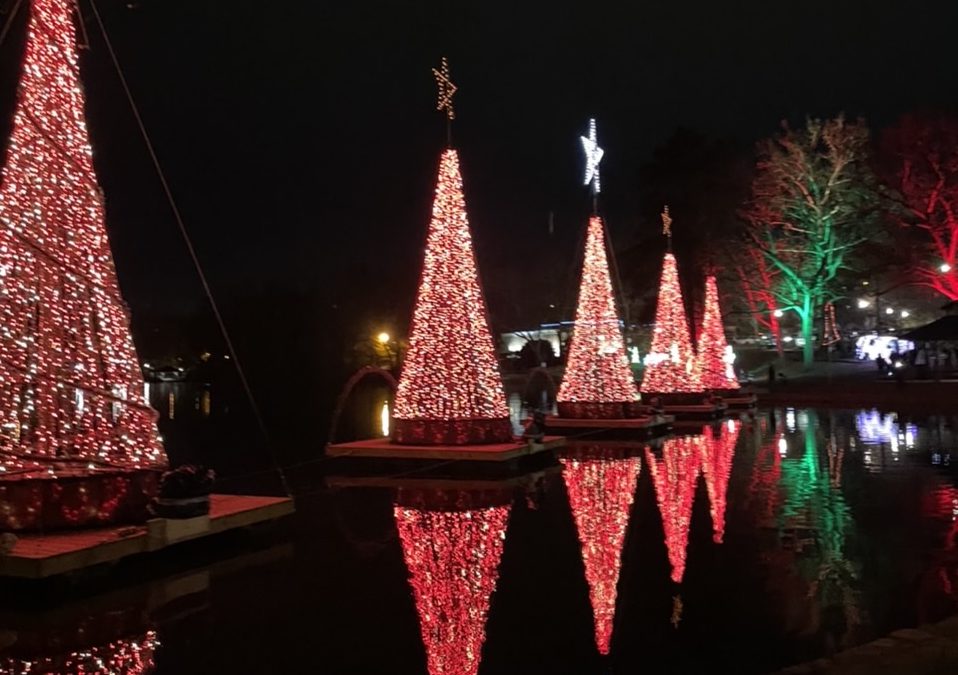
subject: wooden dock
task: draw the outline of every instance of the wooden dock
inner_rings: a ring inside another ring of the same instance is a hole
[[[329,457],[370,458],[396,460],[452,460],[492,462],[503,462],[559,448],[565,444],[565,438],[558,436],[547,436],[540,442],[517,442],[494,444],[454,446],[448,445],[416,446],[395,444],[384,438],[328,445],[326,452]]]
[[[134,555],[158,550],[171,545],[265,522],[291,514],[295,510],[290,498],[215,494],[210,497],[210,515],[181,520],[158,518],[139,526],[126,526],[22,535],[8,555],[0,555],[0,576],[38,579],[68,573],[103,563],[109,563]]]

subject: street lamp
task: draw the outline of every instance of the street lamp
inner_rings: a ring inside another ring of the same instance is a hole
[[[890,307],[887,307],[885,310],[886,315],[890,315],[894,314],[894,309]]]
[[[901,310],[900,315],[903,318],[908,318],[910,315],[909,311],[905,310]]]
[[[389,333],[384,331],[385,332],[380,332],[377,336],[377,341],[382,344],[386,344],[390,341],[390,337]]]
[[[940,264],[939,269],[941,273],[946,274],[952,270],[951,266],[949,263],[945,262],[945,263]]]
[[[866,299],[862,298],[857,301],[857,307],[860,309],[865,309],[869,307],[871,303]]]

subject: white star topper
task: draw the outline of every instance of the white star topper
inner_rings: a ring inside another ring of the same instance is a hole
[[[604,154],[604,150],[597,145],[596,125],[595,118],[589,119],[589,137],[580,136],[583,147],[585,153],[586,163],[584,179],[584,185],[588,186],[592,182],[593,194],[599,194],[601,189],[600,182],[599,164]]]

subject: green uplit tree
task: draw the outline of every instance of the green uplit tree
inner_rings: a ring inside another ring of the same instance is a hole
[[[780,278],[773,288],[780,309],[798,314],[804,341],[803,362],[807,368],[813,361],[817,319],[821,318],[825,304],[839,296],[838,274],[848,268],[857,247],[863,242],[878,235],[881,204],[878,182],[868,164],[868,129],[863,121],[850,122],[840,116],[829,120],[808,119],[802,129],[795,130],[784,124],[780,134],[759,143],[751,194],[742,211],[747,226],[748,240],[764,257]]]

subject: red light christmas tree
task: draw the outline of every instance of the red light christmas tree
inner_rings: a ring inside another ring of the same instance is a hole
[[[620,418],[628,416],[630,405],[637,400],[637,392],[625,348],[619,315],[616,306],[609,269],[603,221],[594,215],[589,222],[575,324],[565,374],[557,396],[559,416],[579,418]]]
[[[646,460],[654,485],[663,525],[668,556],[671,567],[671,579],[676,583],[681,583],[684,575],[689,537],[689,530],[702,453],[706,443],[705,436],[687,436],[666,439],[663,443],[662,460],[657,460],[650,449],[646,448]]]
[[[396,394],[393,439],[396,443],[458,445],[508,442],[512,437],[512,428],[478,274],[466,212],[457,152],[448,148],[442,155],[432,218],[427,237],[424,265],[413,317],[409,347]]]
[[[96,179],[85,121],[73,22],[74,0],[33,0],[17,101],[0,192],[0,468],[22,480],[55,474],[165,467],[166,459],[156,433],[155,414],[143,400],[143,380],[130,332],[128,312],[119,291],[104,220],[103,197]],[[10,504],[11,491],[0,495]],[[6,525],[15,528],[8,513]]]
[[[711,391],[734,391],[740,388],[733,366],[735,354],[726,339],[720,307],[716,278],[712,275],[706,276],[705,303],[702,324],[697,343],[697,353],[702,387]]]
[[[439,496],[448,503],[435,505],[437,495],[401,491],[394,513],[420,621],[421,633],[426,650],[429,675],[474,675],[478,672],[485,635],[485,623],[492,594],[495,590],[510,512],[509,504],[491,506],[485,498],[478,500],[466,492]]]
[[[710,504],[710,511],[713,527],[713,542],[722,544],[724,537],[728,485],[731,473],[732,464],[741,427],[741,420],[726,420],[718,432],[717,438],[711,427],[706,429],[706,438],[701,447],[701,464]]]
[[[622,551],[641,465],[640,457],[618,455],[606,448],[598,446],[577,451],[561,459],[564,478],[581,545],[584,568],[589,587],[594,619],[596,645],[602,655],[609,654],[615,612]]]
[[[698,365],[692,346],[675,257],[670,251],[665,254],[662,271],[651,348],[644,360],[645,368],[640,389],[643,394],[693,394],[703,392]],[[671,219],[667,206],[662,215],[665,234],[671,239]]]

